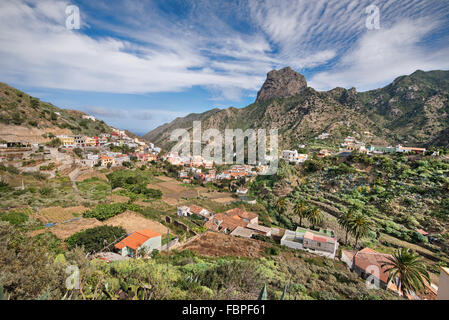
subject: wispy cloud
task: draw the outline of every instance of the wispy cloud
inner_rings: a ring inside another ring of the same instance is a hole
[[[439,69],[449,69],[449,47],[435,48],[429,48],[420,45],[423,38],[439,25],[437,21],[428,19],[418,19],[413,21],[409,20],[396,24],[390,28],[377,30],[372,33],[366,33],[359,39],[353,49],[347,52],[340,60],[332,70],[316,74],[309,83],[313,87],[324,90],[338,86],[349,87],[355,86],[360,90],[366,90],[383,85],[398,76],[412,73],[418,69],[428,70]]]
[[[311,84],[321,89],[337,86],[353,86],[369,88],[411,70],[447,67],[447,43],[436,47],[423,43],[442,23],[447,25],[448,2],[443,0],[359,1],[293,0],[289,1],[257,0],[216,2],[204,1],[77,1],[81,9],[82,29],[70,31],[65,28],[65,9],[69,2],[56,0],[29,1],[25,0],[2,0],[0,4],[0,69],[3,81],[35,87],[118,93],[178,92],[197,86],[209,89],[213,100],[223,99],[237,101],[243,96],[253,95],[260,87],[268,70],[289,65],[295,69],[312,75]],[[371,32],[365,28],[365,8],[373,3],[380,7],[382,29]]]

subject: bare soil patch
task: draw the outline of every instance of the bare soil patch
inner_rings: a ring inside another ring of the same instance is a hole
[[[218,203],[223,204],[227,204],[237,201],[239,200],[233,197],[232,198],[232,193],[226,192],[223,193],[219,192],[213,192],[209,193],[203,193],[202,195]]]
[[[99,171],[89,170],[90,171],[83,172],[77,177],[76,181],[80,182],[81,181],[91,178],[95,177],[105,181],[108,181],[106,177],[106,174]]]
[[[200,255],[213,256],[215,257],[220,256],[233,256],[256,257],[260,257],[262,252],[268,247],[267,243],[261,241],[249,239],[245,239],[220,233],[212,232],[208,231],[192,241],[178,247],[177,250],[190,250]]]
[[[44,208],[40,210],[35,214],[35,218],[39,219],[43,224],[55,222],[59,223],[81,216],[84,211],[88,210],[88,208],[81,206],[69,207],[65,208],[59,206],[53,207]]]
[[[188,199],[197,197],[201,194],[207,194],[207,189],[203,187],[197,187],[193,188],[184,186],[176,180],[170,177],[158,176],[158,179],[163,181],[161,182],[148,184],[147,187],[159,190],[163,193],[162,199],[166,202],[171,205],[177,205],[181,198],[186,198]]]
[[[128,202],[129,198],[130,197],[124,196],[113,194],[106,197],[107,200],[113,203],[119,203]]]
[[[30,233],[31,236],[34,236],[38,234],[47,232],[48,231],[52,233],[57,237],[63,240],[67,239],[69,237],[74,234],[83,230],[103,225],[103,223],[93,218],[80,218],[79,220],[63,224],[59,223],[52,227],[38,230]]]
[[[104,225],[115,226],[120,226],[124,228],[126,232],[131,233],[143,229],[149,229],[163,234],[167,233],[167,227],[156,221],[148,219],[138,214],[131,211],[125,211],[125,212],[109,219],[103,222],[93,218],[84,218],[66,223],[57,223],[55,226],[30,232],[30,236],[34,236],[48,231],[51,232],[59,238],[64,240],[74,234],[83,230]]]
[[[105,221],[104,225],[115,226],[121,226],[129,233],[135,232],[135,231],[143,229],[149,229],[163,234],[167,233],[167,227],[156,221],[151,220],[144,217],[131,211],[126,211],[120,214]]]

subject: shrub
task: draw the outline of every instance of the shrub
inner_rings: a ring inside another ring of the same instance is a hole
[[[77,147],[78,148],[74,148],[73,151],[79,158],[83,158],[82,157],[83,154],[82,149]]]
[[[62,141],[58,138],[53,138],[51,141],[46,143],[47,146],[54,147],[58,147],[62,145]]]
[[[20,113],[17,112],[13,114],[12,120],[13,124],[18,125],[22,124],[24,121],[25,120],[21,117]]]
[[[114,203],[112,204],[103,204],[99,205],[92,210],[86,211],[83,213],[83,217],[88,218],[95,218],[101,221],[108,219],[129,209],[135,211],[140,209],[138,206],[130,204],[124,203]]]
[[[416,231],[415,230],[412,234],[412,240],[418,243],[428,243],[428,240],[425,236],[420,233]]]
[[[13,190],[13,189],[7,182],[1,181],[0,182],[0,192],[7,192]]]
[[[323,166],[321,162],[316,160],[306,160],[304,164],[304,168],[305,172],[311,173],[315,172],[320,171],[322,170]]]
[[[120,238],[124,237],[127,233],[122,227],[108,226],[100,226],[84,230],[73,235],[66,239],[66,242],[69,248],[73,248],[77,246],[82,247],[88,252],[93,252],[99,251],[105,247],[111,244]]]
[[[276,247],[267,247],[265,250],[265,252],[269,255],[279,255],[280,251],[280,249]]]
[[[43,196],[47,196],[51,195],[53,190],[52,189],[52,188],[45,186],[41,188],[40,187],[39,193]]]
[[[40,102],[38,98],[31,97],[30,100],[31,107],[34,109],[37,109],[38,105],[39,107]]]
[[[12,212],[5,213],[1,215],[0,214],[0,218],[2,221],[6,221],[16,226],[18,226],[24,224],[28,219],[28,215],[22,212],[14,211],[10,211]]]

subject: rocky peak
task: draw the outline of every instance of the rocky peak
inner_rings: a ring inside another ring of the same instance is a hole
[[[273,98],[284,98],[293,96],[297,94],[307,88],[307,83],[304,76],[296,72],[289,67],[284,68],[279,70],[273,70],[268,72],[266,80],[257,95],[256,102],[261,102]]]

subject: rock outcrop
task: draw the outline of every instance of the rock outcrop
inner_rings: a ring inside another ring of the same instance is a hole
[[[304,76],[296,72],[289,67],[284,68],[279,70],[273,70],[268,72],[266,80],[257,95],[256,102],[261,102],[273,98],[285,98],[290,97],[296,95],[302,91],[307,88],[307,83]]]

